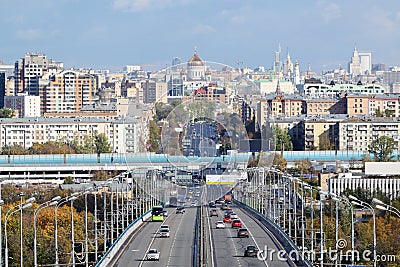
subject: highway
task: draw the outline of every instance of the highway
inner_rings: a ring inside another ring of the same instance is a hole
[[[140,267],[151,266],[179,266],[183,267],[192,266],[192,257],[194,237],[194,230],[197,207],[191,207],[190,204],[194,199],[199,201],[200,197],[193,197],[190,201],[185,204],[186,210],[184,214],[176,214],[175,208],[166,208],[169,214],[163,222],[146,222],[142,228],[134,234],[122,253],[113,266],[136,266]],[[146,261],[145,258],[146,253],[150,248],[154,248],[160,251],[160,261]],[[160,238],[157,234],[158,230],[162,224],[167,224],[170,228],[170,238]],[[179,189],[179,199],[186,197],[182,194],[194,195],[196,188],[192,194],[187,194],[186,190]]]
[[[245,212],[234,205],[229,205],[238,216],[243,224],[243,228],[247,228],[250,234],[249,238],[237,238],[237,229],[231,228],[231,223],[226,223],[226,229],[216,229],[215,222],[223,220],[224,214],[225,211],[221,210],[217,205],[218,217],[209,217],[211,228],[212,244],[214,252],[214,258],[215,266],[219,267],[232,266],[244,267],[245,266],[266,266],[270,267],[291,266],[288,262],[278,260],[277,254],[272,253],[272,250],[278,251],[282,249],[273,240],[273,235],[272,237],[265,231],[263,227],[258,224]],[[249,245],[255,245],[260,250],[264,250],[266,245],[269,251],[267,255],[272,255],[272,260],[269,258],[264,261],[256,258],[244,257],[244,250]],[[210,190],[210,194],[214,197],[220,189],[216,187],[207,187],[207,195]]]

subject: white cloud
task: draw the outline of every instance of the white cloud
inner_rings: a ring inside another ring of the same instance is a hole
[[[319,1],[318,4],[321,14],[324,20],[328,23],[332,21],[341,17],[342,16],[342,12],[341,7],[337,4],[331,2],[325,1]]]
[[[16,37],[19,39],[30,40],[39,39],[43,37],[43,31],[39,29],[22,29],[16,31]]]
[[[193,1],[191,0],[114,0],[113,3],[113,8],[117,10],[120,10],[128,12],[137,12],[145,10],[151,8],[165,8],[171,6],[181,5],[185,5]]]
[[[39,29],[20,29],[16,31],[16,37],[17,39],[28,40],[33,40],[40,39],[57,36],[60,32],[57,30],[51,30],[45,29],[47,30]]]
[[[194,29],[194,32],[198,34],[206,34],[216,32],[216,29],[213,27],[209,25],[206,25],[201,24],[197,25]]]

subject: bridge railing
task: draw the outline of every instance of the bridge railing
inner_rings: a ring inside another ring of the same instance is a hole
[[[114,259],[116,255],[120,252],[122,247],[123,247],[127,240],[135,230],[136,230],[143,224],[145,220],[149,219],[151,216],[151,210],[148,210],[142,215],[133,221],[119,236],[116,240],[110,247],[106,253],[103,256],[97,263],[95,266],[97,267],[110,266],[110,264]]]

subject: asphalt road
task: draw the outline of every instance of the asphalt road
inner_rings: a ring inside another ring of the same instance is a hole
[[[194,230],[197,207],[190,207],[191,200],[185,204],[187,211],[183,214],[176,214],[176,208],[167,208],[169,216],[165,219],[163,223],[159,222],[147,222],[143,228],[133,234],[133,237],[117,261],[113,266],[117,266],[121,267],[128,266],[132,267],[136,266],[140,267],[151,266],[160,266],[164,267],[168,266],[187,267],[192,265],[192,256],[194,236]],[[160,253],[160,261],[144,261],[146,252],[151,248],[156,248]],[[158,230],[162,224],[168,225],[170,229],[170,238],[160,238],[157,234]],[[180,195],[186,194],[188,190],[179,190]],[[193,197],[192,200],[196,200],[200,203],[199,198]],[[195,194],[196,190],[195,188],[193,193]]]
[[[245,266],[267,266],[271,267],[290,266],[288,262],[279,260],[276,253],[271,252],[274,250],[278,251],[282,249],[274,242],[272,237],[246,213],[234,205],[229,205],[237,215],[243,224],[243,228],[247,228],[250,234],[249,238],[237,238],[237,229],[231,228],[231,223],[226,223],[226,229],[216,229],[215,224],[218,221],[222,220],[225,212],[217,205],[218,217],[209,217],[210,222],[214,253],[214,258],[215,266],[219,267],[232,266],[244,267]],[[258,250],[264,250],[267,245],[268,256],[265,261],[255,258],[244,257],[244,250],[249,245],[254,245],[260,249]],[[208,187],[207,194],[210,189],[214,199],[217,190],[218,192],[220,188],[212,188]],[[273,258],[269,258],[270,254]]]

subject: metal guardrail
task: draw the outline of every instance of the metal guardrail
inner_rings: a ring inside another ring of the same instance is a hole
[[[95,267],[100,267],[108,257],[113,258],[115,255],[115,251],[113,256],[110,255],[112,254],[114,249],[118,246],[125,242],[127,237],[133,233],[130,233],[126,235],[129,230],[136,225],[141,225],[143,222],[143,218],[150,214],[151,210],[148,210],[143,214],[139,217],[134,220],[118,237],[116,240],[110,247],[100,260],[96,263]]]
[[[193,244],[192,264],[193,267],[197,267],[199,265],[200,261],[200,256],[198,252],[199,236],[199,223],[200,211],[200,207],[197,207],[196,217],[195,224],[195,234]]]
[[[233,199],[234,203],[244,209],[253,214],[254,214],[253,218],[258,220],[269,230],[274,233],[274,235],[287,252],[294,251],[294,250],[299,251],[298,247],[282,229],[282,228],[270,219],[251,207],[242,202],[238,201],[239,200]],[[307,259],[302,259],[301,264],[308,267],[312,267],[314,265]]]

